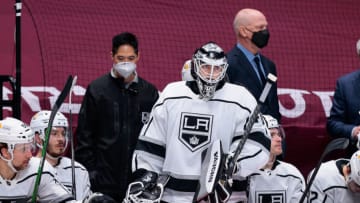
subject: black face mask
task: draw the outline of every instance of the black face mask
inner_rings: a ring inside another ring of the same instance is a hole
[[[268,29],[263,29],[265,30],[261,30],[257,32],[253,32],[253,35],[251,40],[258,48],[262,48],[266,46],[268,42],[270,35]]]

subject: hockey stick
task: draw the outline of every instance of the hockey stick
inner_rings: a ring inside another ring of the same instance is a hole
[[[265,86],[258,100],[258,102],[253,112],[247,122],[245,126],[245,130],[241,140],[240,140],[238,145],[233,155],[234,159],[231,160],[224,174],[220,174],[220,179],[219,181],[224,183],[228,181],[228,182],[232,183],[232,177],[236,164],[236,159],[240,154],[243,148],[252,128],[258,117],[262,105],[265,101],[270,91],[272,84],[276,82],[277,78],[276,76],[270,73],[267,77],[267,81]],[[202,174],[199,180],[199,184],[194,196],[194,202],[199,202],[203,200],[211,193],[214,191],[214,186],[217,184],[213,182],[218,178],[212,178],[211,181],[206,179],[207,174]],[[217,173],[221,173],[219,170]],[[212,150],[207,150],[210,152]],[[211,166],[206,166],[207,168]]]
[[[329,154],[331,152],[338,149],[344,149],[348,146],[349,142],[350,141],[346,138],[338,138],[333,140],[326,146],[326,147],[321,156],[318,162],[316,167],[313,172],[306,186],[304,193],[303,193],[299,202],[300,203],[302,203],[304,200],[311,186],[320,167],[325,156]]]
[[[69,95],[69,135],[71,147],[71,163],[72,181],[72,194],[74,198],[75,200],[76,198],[76,192],[75,173],[75,163],[74,146],[74,142],[72,128],[72,92],[75,85],[77,81],[77,76],[74,76],[72,83],[72,84]]]
[[[38,169],[36,179],[32,196],[32,203],[36,203],[37,195],[44,165],[49,138],[49,137],[54,119],[57,112],[62,104],[69,93],[73,83],[73,77],[70,75],[68,78],[64,87],[57,99],[53,107],[52,108],[49,120],[48,126],[45,133],[45,137],[42,150],[42,155],[40,163]]]

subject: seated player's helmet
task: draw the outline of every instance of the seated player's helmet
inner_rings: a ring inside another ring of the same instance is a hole
[[[44,141],[45,139],[45,133],[48,126],[50,117],[51,111],[43,110],[44,111],[40,111],[33,116],[30,123],[30,126],[34,133],[38,133],[40,138]],[[68,123],[67,119],[61,112],[57,112],[54,119],[52,126],[53,127],[64,127],[67,133]],[[66,134],[65,139],[66,137],[66,144],[68,140],[68,135]],[[42,145],[37,144],[41,149]],[[65,150],[67,145],[66,145],[64,149]]]
[[[6,143],[8,146],[9,150],[13,150],[16,144],[21,144],[32,143],[33,141],[34,136],[33,132],[30,127],[23,122],[17,119],[9,117],[8,117],[3,120],[0,121],[0,143]]]
[[[276,119],[269,115],[263,115],[265,122],[265,123],[267,127],[267,128],[271,129],[269,128],[278,128],[279,126],[277,119]]]
[[[194,79],[191,73],[191,69],[192,63],[191,65],[192,61],[190,60],[186,60],[188,61],[185,61],[184,65],[183,65],[181,73],[182,79],[184,81],[193,81]]]
[[[8,144],[6,145],[11,156],[11,158],[9,159],[5,159],[0,152],[0,158],[6,161],[9,167],[15,172],[17,171],[12,164],[12,161],[14,157],[13,152],[14,149],[17,144],[29,144],[27,143],[33,144],[34,142],[34,134],[30,127],[23,122],[17,119],[9,117],[8,117],[3,120],[0,120],[0,143]]]
[[[360,56],[360,38],[357,42],[356,47],[357,54]]]
[[[197,84],[199,89],[200,97],[207,100],[212,98],[216,90],[218,83],[224,79],[228,65],[226,57],[224,53],[223,49],[213,42],[208,42],[200,48],[196,50],[193,56],[193,60],[194,66],[192,67]]]
[[[350,160],[350,165],[351,171],[348,182],[349,181],[353,181],[358,185],[360,186],[360,150],[356,152],[352,155],[352,156]]]
[[[264,117],[265,124],[268,129],[276,128],[279,130],[279,134],[284,140],[285,136],[285,132],[281,125],[278,123],[277,119],[276,119],[270,115],[262,115],[263,119]]]

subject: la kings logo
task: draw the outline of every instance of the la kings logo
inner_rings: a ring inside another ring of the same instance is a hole
[[[211,115],[200,114],[188,113],[183,112],[181,115],[181,120],[179,138],[182,143],[189,149],[193,152],[199,149],[210,142],[211,129],[212,129],[213,116]]]
[[[255,195],[256,199],[256,203],[286,203],[286,196],[285,191],[279,190],[275,190],[273,191],[256,191]]]

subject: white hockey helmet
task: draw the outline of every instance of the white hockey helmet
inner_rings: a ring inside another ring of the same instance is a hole
[[[359,57],[360,55],[360,39],[359,39],[356,44],[356,50]]]
[[[278,129],[278,134],[281,138],[285,139],[285,132],[283,128],[275,118],[270,115],[262,115],[264,121],[266,126],[269,130],[274,128]]]
[[[183,65],[181,73],[182,79],[184,81],[193,81],[194,79],[191,73],[192,60],[188,60],[186,61],[185,61],[184,65]]]
[[[39,137],[43,140],[45,139],[45,132],[47,127],[48,127],[51,111],[45,110],[41,111],[40,111],[33,116],[30,123],[30,126],[34,133],[39,133]],[[52,127],[64,127],[66,130],[68,127],[68,123],[67,119],[61,112],[57,112],[54,119]]]
[[[204,45],[196,50],[193,56],[193,71],[195,74],[196,80],[201,98],[208,99],[212,98],[216,90],[218,83],[224,79],[228,65],[226,57],[224,52],[222,48],[213,42],[209,42]]]
[[[9,150],[13,150],[16,144],[22,144],[31,143],[33,142],[34,134],[30,127],[23,122],[17,119],[10,117],[8,117],[3,120],[0,120],[0,143],[6,143],[8,146]]]
[[[276,119],[270,115],[263,115],[264,120],[266,125],[268,129],[274,128],[278,128],[279,127],[279,123],[278,123],[277,119]]]
[[[17,119],[10,117],[8,117],[3,120],[0,120],[0,143],[3,143],[7,145],[7,147],[8,151],[11,156],[9,159],[5,158],[0,152],[0,158],[5,161],[12,171],[17,172],[17,170],[12,163],[14,156],[13,152],[17,144],[31,144],[31,150],[35,149],[34,148],[33,146],[34,142],[34,134],[29,126],[27,125],[23,122]]]
[[[353,181],[358,185],[360,186],[360,150],[358,151],[356,151],[352,156],[349,163],[350,165],[351,171],[348,182],[349,181]]]

